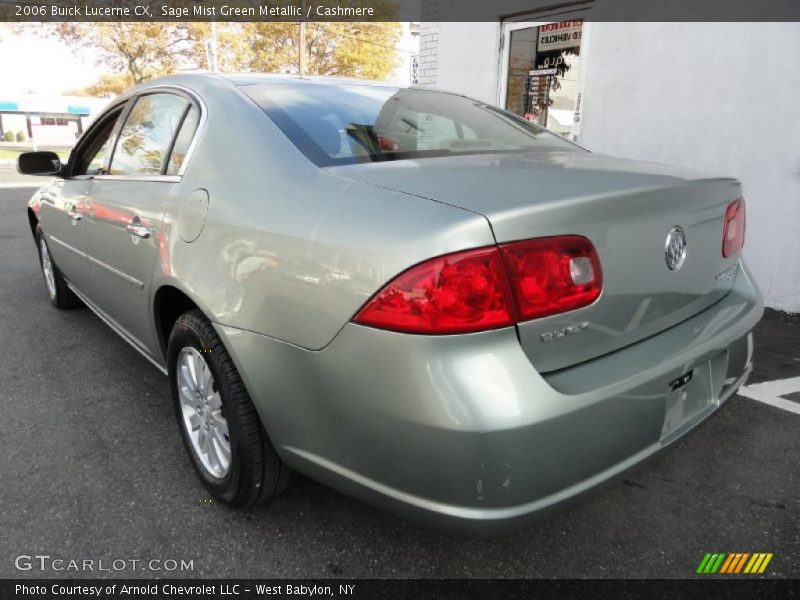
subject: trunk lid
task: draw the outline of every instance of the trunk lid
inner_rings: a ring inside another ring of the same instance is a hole
[[[731,289],[739,255],[724,259],[721,252],[723,221],[727,204],[741,195],[739,182],[730,178],[712,177],[694,171],[608,157],[577,150],[509,155],[479,155],[384,162],[328,168],[329,174],[412,194],[480,213],[488,219],[498,243],[553,235],[576,234],[591,239],[598,252],[603,273],[603,293],[592,306],[519,324],[520,341],[527,355],[540,372],[554,371],[606,354],[655,334],[685,320],[721,299]],[[676,225],[686,234],[686,258],[680,269],[669,270],[665,255],[667,236]]]

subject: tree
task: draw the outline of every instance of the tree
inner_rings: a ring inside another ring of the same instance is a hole
[[[307,75],[333,75],[375,79],[386,79],[397,65],[396,45],[401,33],[401,23],[353,22],[308,22],[306,26]],[[245,51],[241,58],[243,70],[272,72],[295,73],[299,72],[298,42],[298,25],[294,23],[245,23],[241,25]]]
[[[105,75],[94,84],[73,92],[89,95],[103,95],[119,93],[128,87],[154,77],[182,70],[212,70],[208,47],[212,26],[209,22],[126,22],[98,23],[65,22],[42,25],[43,35],[54,34],[76,49],[91,49],[95,54],[97,63],[108,67],[114,73]],[[401,24],[396,22],[307,22],[306,27],[307,74],[383,79],[390,75],[397,63],[395,46],[401,36]],[[224,72],[255,71],[294,73],[299,71],[298,50],[299,26],[297,22],[228,22],[215,24],[217,69]],[[390,0],[373,0],[370,4],[381,18],[394,19],[395,6]],[[351,4],[360,4],[365,0],[349,0]],[[89,0],[99,4],[103,0]]]
[[[119,95],[134,84],[133,80],[129,73],[115,73],[101,75],[98,80],[94,83],[82,88],[73,89],[66,92],[68,95],[101,97]]]
[[[193,33],[186,24],[168,25],[163,23],[131,22],[99,23],[64,22],[51,25],[55,34],[75,48],[90,48],[96,52],[96,63],[110,67],[116,73],[127,73],[134,83],[139,83],[155,76],[174,72],[180,64],[180,58],[190,50],[194,42]]]

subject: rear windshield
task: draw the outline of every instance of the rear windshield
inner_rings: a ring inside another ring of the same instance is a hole
[[[578,149],[574,145],[551,133],[514,115],[484,103],[451,93],[424,89],[358,85],[299,84],[295,85],[255,85],[242,88],[267,114],[293,143],[311,160],[319,166],[327,166],[390,160],[472,154],[529,152],[544,149]]]

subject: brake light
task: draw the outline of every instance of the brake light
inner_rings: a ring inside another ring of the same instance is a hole
[[[744,244],[746,221],[746,210],[744,198],[739,198],[729,204],[726,210],[723,231],[722,255],[726,258],[734,254],[742,249]]]
[[[354,318],[357,323],[404,332],[434,334],[461,333],[513,325],[511,296],[500,256],[496,246],[455,253],[432,259],[413,267],[400,275],[382,289]]]
[[[590,241],[580,236],[560,236],[512,243],[460,252],[431,259],[409,269],[390,282],[364,306],[354,318],[355,323],[396,331],[425,334],[446,334],[465,333],[505,327],[522,321],[576,309],[595,302],[602,288],[602,277],[596,252]]]
[[[591,304],[599,297],[602,287],[602,275],[597,254],[592,244],[588,239],[578,236],[558,236],[560,237],[543,238],[503,245],[501,248],[510,277],[515,287],[519,318],[523,321],[573,310]]]

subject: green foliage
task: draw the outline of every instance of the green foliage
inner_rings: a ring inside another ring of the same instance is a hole
[[[4,141],[7,142],[14,142],[15,140],[15,134],[11,131],[6,131],[4,135]]]
[[[16,141],[19,142],[25,142],[27,139],[26,134],[22,131],[18,131],[16,134]]]
[[[264,21],[260,22],[218,22],[213,25],[207,22],[146,22],[92,23],[72,22],[52,23],[36,26],[43,37],[57,36],[78,52],[90,50],[98,62],[113,72],[104,75],[94,84],[73,92],[82,95],[100,96],[119,93],[131,85],[159,76],[183,70],[212,70],[209,53],[212,38],[216,40],[216,65],[220,72],[256,72],[299,73],[299,26],[297,22]],[[400,22],[327,21],[323,22],[307,22],[305,39],[306,75],[333,75],[371,79],[387,79],[397,65],[398,59],[395,47],[401,36],[402,28]],[[374,0],[371,4],[380,18],[393,19],[395,7],[389,0]],[[352,5],[363,4],[365,0],[349,0]]]

